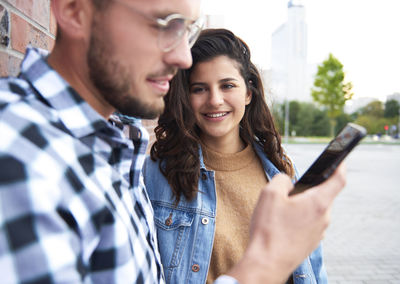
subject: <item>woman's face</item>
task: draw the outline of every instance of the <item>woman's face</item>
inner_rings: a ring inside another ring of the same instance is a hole
[[[199,63],[194,67],[190,77],[190,101],[196,120],[197,124],[201,131],[201,139],[205,144],[210,146],[215,143],[228,142],[235,142],[240,140],[239,133],[239,124],[245,112],[245,106],[249,104],[251,100],[251,93],[247,90],[245,82],[239,71],[237,62],[226,56],[219,56],[209,61]]]

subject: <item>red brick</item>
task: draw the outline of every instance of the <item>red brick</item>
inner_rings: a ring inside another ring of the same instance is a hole
[[[46,0],[8,0],[8,2],[21,12],[47,29],[49,28],[50,22],[50,1]]]
[[[0,76],[16,76],[19,72],[19,68],[21,61],[22,60],[18,58],[8,54],[6,52],[0,51],[0,63],[1,61],[0,68]]]
[[[12,13],[11,14],[11,45],[13,49],[18,51],[24,53],[26,48],[28,44],[31,44],[32,46],[42,48],[47,50],[51,50],[54,44],[54,40],[50,37],[45,34],[17,15]]]

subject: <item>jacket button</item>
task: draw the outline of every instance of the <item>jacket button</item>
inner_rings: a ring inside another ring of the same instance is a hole
[[[201,176],[202,180],[206,180],[207,179],[207,175],[204,173],[202,173],[202,178]]]
[[[207,225],[209,223],[209,219],[205,217],[204,218],[203,217],[201,221],[203,225]]]
[[[194,272],[198,272],[200,270],[200,266],[198,264],[194,264],[193,266],[192,264],[192,271]]]

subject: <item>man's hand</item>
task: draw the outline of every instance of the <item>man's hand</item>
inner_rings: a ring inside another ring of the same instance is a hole
[[[253,215],[252,219],[249,245],[242,259],[228,274],[236,278],[241,284],[250,283],[284,283],[289,275],[319,244],[329,223],[330,211],[335,198],[345,185],[345,170],[342,164],[327,181],[300,194],[288,197],[288,193],[294,188],[288,176],[280,174],[273,178],[267,186],[263,189]]]

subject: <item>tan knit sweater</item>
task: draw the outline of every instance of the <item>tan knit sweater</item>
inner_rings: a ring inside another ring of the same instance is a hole
[[[212,283],[218,276],[227,272],[233,265],[237,263],[243,254],[247,245],[249,236],[249,229],[251,217],[262,187],[266,185],[268,181],[262,166],[261,162],[251,146],[247,146],[243,151],[233,154],[222,154],[213,151],[203,145],[203,152],[206,168],[215,171],[215,177],[217,197],[217,205],[216,228],[210,266],[207,279],[207,283]]]

